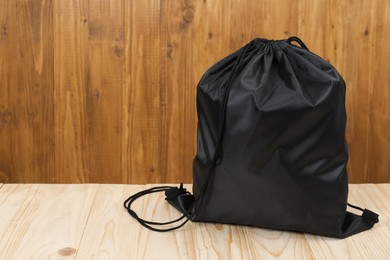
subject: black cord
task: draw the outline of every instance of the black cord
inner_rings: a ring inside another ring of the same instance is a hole
[[[309,50],[308,48],[301,39],[295,36],[291,36],[293,37],[289,37],[287,40],[287,41],[290,45],[292,41],[294,41],[298,43],[301,47],[307,50]]]
[[[348,206],[361,211],[362,211],[363,213],[364,209],[357,206],[353,205],[349,203],[347,203]]]
[[[148,221],[141,218],[137,215],[135,211],[131,209],[131,206],[134,201],[141,197],[149,194],[163,191],[167,191],[171,189],[177,187],[167,186],[158,186],[160,187],[155,187],[145,190],[139,192],[131,196],[127,199],[124,202],[124,206],[127,210],[130,215],[134,218],[143,226],[151,230],[159,232],[166,232],[174,230],[181,227],[185,224],[187,223],[190,218],[188,217],[188,213],[184,214],[180,217],[174,220],[166,222],[158,222]],[[150,226],[153,225],[166,225],[175,223],[180,221],[185,218],[186,217],[188,218],[187,219],[179,225],[171,228],[164,229],[160,229]]]

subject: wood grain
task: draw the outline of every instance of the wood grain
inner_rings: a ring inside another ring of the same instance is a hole
[[[4,236],[8,229],[10,224],[17,215],[19,211],[23,211],[22,206],[25,206],[25,204],[30,204],[38,190],[38,186],[28,185],[14,185],[4,184],[6,185],[1,184],[0,195],[0,208],[7,209],[3,211],[8,213],[6,214],[2,214],[2,220],[0,223],[0,237]],[[14,197],[13,194],[18,194]]]
[[[122,93],[123,89],[124,43],[125,37],[124,24],[125,20],[124,3],[120,1],[110,1],[90,0],[88,3],[88,19],[83,21],[88,24],[89,38],[89,57],[88,90],[86,117],[88,121],[89,169],[88,181],[96,183],[105,183],[109,174],[109,181],[117,183],[125,182],[126,178],[122,170],[122,158],[121,154],[122,150],[123,112],[123,104]]]
[[[160,125],[160,107],[162,91],[160,83],[160,1],[125,1],[125,58],[123,96],[124,101],[123,112],[124,117],[123,144],[122,156],[124,163],[125,182],[138,183],[154,182],[161,179],[165,173],[163,167],[160,167],[159,152],[158,147],[161,145],[160,132],[164,132]]]
[[[55,0],[53,9],[54,17],[54,60],[55,58],[54,74],[55,96],[54,95],[55,107],[55,170],[51,182],[68,183],[83,183],[89,181],[89,160],[90,156],[89,147],[88,122],[87,114],[88,108],[87,102],[89,93],[88,84],[89,67],[88,30],[88,23],[85,22],[88,16],[88,8],[86,1],[73,0],[67,1]]]
[[[348,166],[351,180],[359,182],[367,182],[378,181],[376,177],[378,173],[372,171],[369,167],[369,160],[377,160],[370,152],[370,147],[372,144],[377,145],[375,140],[370,138],[372,123],[372,105],[370,101],[373,87],[378,87],[373,85],[372,70],[367,68],[373,68],[377,66],[377,62],[373,58],[374,45],[376,45],[375,41],[372,37],[376,34],[377,29],[374,25],[376,19],[381,19],[380,14],[374,14],[369,10],[374,10],[377,2],[373,1],[364,1],[347,4],[345,3],[341,5],[340,15],[345,16],[345,21],[340,21],[337,27],[341,30],[340,33],[348,33],[348,36],[341,39],[339,38],[338,45],[344,53],[342,53],[339,62],[340,72],[343,73],[347,86],[347,93],[348,123],[347,142],[349,146],[351,162]],[[361,19],[356,20],[356,16],[360,17]],[[386,125],[390,122],[383,121]],[[385,86],[382,93],[385,93]],[[348,53],[344,51],[348,49]],[[356,62],[348,62],[353,60]]]
[[[85,227],[83,238],[77,253],[77,259],[94,259],[98,258],[109,259],[138,259],[130,252],[136,253],[134,246],[139,237],[134,234],[140,229],[133,226],[127,225],[126,216],[127,212],[123,210],[123,205],[120,203],[112,203],[117,202],[124,201],[127,196],[136,192],[144,186],[130,186],[118,185],[114,186],[100,185],[97,190],[95,199],[90,212],[89,217],[90,218]],[[126,241],[126,246],[120,241]]]
[[[162,85],[164,94],[163,99],[164,107],[161,127],[164,132],[163,140],[165,145],[161,147],[162,161],[165,162],[165,174],[168,176],[162,180],[166,181],[181,180],[186,183],[192,180],[191,175],[192,161],[191,159],[194,155],[195,141],[194,137],[196,129],[195,108],[195,87],[196,83],[193,71],[196,66],[193,61],[194,56],[196,53],[193,39],[195,30],[194,19],[196,12],[195,1],[178,1],[162,1],[162,24],[163,28],[161,37],[162,41],[165,45],[161,67],[164,68]]]
[[[54,89],[53,82],[54,78],[53,69],[53,46],[52,42],[53,30],[52,21],[53,17],[51,1],[32,0],[34,1],[0,1],[0,8],[0,181],[9,182],[48,182],[50,174],[54,171],[54,102],[53,97]]]
[[[0,2],[0,182],[89,183],[125,183],[192,182],[192,161],[196,151],[196,85],[205,70],[219,60],[255,37],[282,39],[292,35],[300,36],[312,51],[330,61],[342,74],[347,84],[346,106],[348,115],[347,138],[350,154],[348,169],[350,183],[390,182],[390,162],[387,158],[390,150],[390,65],[388,61],[390,36],[390,1],[378,0],[289,1],[285,0],[263,1],[174,0],[170,1],[152,0],[136,1],[114,0],[105,1],[91,0],[15,0]]]
[[[82,186],[78,185],[73,186],[59,185],[44,186],[36,185],[8,185],[8,187],[2,187],[1,194],[7,197],[0,200],[7,203],[1,205],[2,211],[12,209],[17,214],[12,214],[6,216],[8,221],[3,225],[6,227],[0,242],[0,259],[59,259],[76,254],[78,246],[82,238],[83,233],[83,229],[88,219],[90,210],[97,186],[89,185]],[[27,194],[26,189],[31,189]]]
[[[388,259],[390,255],[390,227],[389,223],[390,211],[390,184],[366,184],[350,185],[349,202],[373,210],[380,214],[380,222],[370,230],[345,239],[336,239],[299,233],[240,226],[206,223],[187,223],[182,229],[166,233],[151,232],[129,216],[122,203],[129,196],[139,191],[157,185],[97,185],[85,184],[81,185],[35,184],[4,184],[0,189],[0,210],[2,217],[0,224],[0,259],[161,259],[340,259]],[[158,221],[168,221],[181,215],[164,200],[164,194],[151,194],[138,200],[133,204],[133,208],[142,218]],[[185,187],[191,190],[191,184]]]
[[[368,137],[369,141],[367,154],[370,154],[366,158],[367,162],[367,166],[365,174],[366,178],[364,181],[369,182],[388,182],[390,165],[390,162],[385,155],[390,149],[390,94],[390,64],[388,60],[389,54],[389,50],[390,34],[385,29],[390,23],[390,1],[375,1],[373,7],[372,22],[369,31],[371,47],[371,69],[369,74],[370,88],[369,97],[370,121],[369,119],[370,131]]]

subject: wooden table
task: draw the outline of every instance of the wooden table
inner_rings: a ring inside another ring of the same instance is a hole
[[[242,227],[217,224],[189,223],[183,228],[174,232],[162,233],[151,232],[143,227],[130,217],[123,207],[123,202],[129,195],[152,185],[99,185],[95,184],[77,185],[39,184],[0,184],[0,259],[159,259],[266,259],[279,257],[285,259],[390,259],[390,226],[388,220],[390,216],[390,184],[368,184],[350,185],[350,202],[380,213],[380,222],[371,230],[343,240],[311,235],[247,227]],[[176,218],[180,214],[163,200],[163,193],[151,195],[134,203],[134,208],[143,217],[156,220],[166,220]]]

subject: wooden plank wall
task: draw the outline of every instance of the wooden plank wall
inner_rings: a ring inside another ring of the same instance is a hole
[[[255,37],[282,39],[292,35],[300,36],[312,51],[326,58],[341,72],[347,83],[347,104],[348,118],[347,141],[350,149],[349,176],[350,182],[390,182],[390,66],[390,2],[385,0],[339,0],[317,1],[255,0],[239,1],[197,0],[146,0],[138,1],[116,0],[0,0],[0,182],[84,183],[89,182],[114,183],[191,182],[192,161],[196,148],[196,118],[195,99],[196,85],[202,74],[209,66]]]

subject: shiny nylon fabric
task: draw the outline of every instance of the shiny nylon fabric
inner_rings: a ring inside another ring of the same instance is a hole
[[[221,106],[228,79],[241,50],[236,51],[211,67],[200,80],[197,91],[198,129],[198,149],[193,164],[193,190],[196,201],[201,195],[202,189],[208,181],[208,185],[200,204],[195,207],[193,221],[211,222],[235,224],[304,232],[342,238],[368,229],[372,226],[359,216],[346,212],[348,191],[348,184],[346,166],[348,159],[348,152],[345,140],[346,117],[345,104],[345,84],[339,73],[325,60],[305,49],[291,44],[286,40],[274,41],[262,39],[253,39],[233,79],[228,100],[220,157],[213,171],[212,160],[215,153],[221,121]]]

